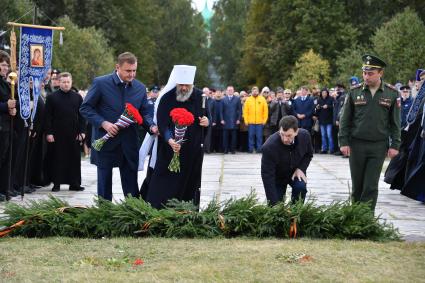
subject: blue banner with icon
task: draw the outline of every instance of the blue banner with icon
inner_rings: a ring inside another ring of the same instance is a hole
[[[53,30],[47,29],[27,27],[21,27],[20,31],[20,43],[19,66],[18,70],[19,74],[18,89],[20,108],[20,114],[22,118],[27,121],[30,117],[33,122],[35,115],[37,106],[37,102],[43,86],[43,81],[51,65],[53,42]],[[30,88],[32,88],[32,98],[31,93]]]

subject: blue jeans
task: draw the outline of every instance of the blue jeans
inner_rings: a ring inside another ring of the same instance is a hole
[[[263,136],[263,125],[261,124],[249,124],[248,127],[248,150],[249,152],[253,152],[254,148],[254,140],[256,143],[256,149],[257,151],[261,151],[262,142]]]
[[[328,124],[324,125],[320,125],[321,134],[322,142],[322,151],[328,151],[328,150],[332,152],[334,151],[334,147],[332,133],[332,124]]]

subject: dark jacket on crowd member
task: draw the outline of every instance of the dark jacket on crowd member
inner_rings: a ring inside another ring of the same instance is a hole
[[[270,104],[270,125],[273,126],[278,126],[279,122],[281,118],[290,115],[294,115],[292,107],[292,101],[275,100],[277,101],[272,101]]]
[[[279,132],[274,133],[264,144],[262,147],[261,174],[266,192],[270,187],[270,191],[274,189],[276,185],[288,184],[292,175],[298,168],[306,174],[307,169],[313,156],[313,151],[311,139],[309,132],[303,129],[299,129],[298,135],[296,136],[293,145],[287,145],[283,144]]]
[[[218,100],[219,99],[214,99],[213,102],[213,111],[211,115],[212,117],[212,122],[214,123],[221,128],[220,117],[221,119],[220,114],[222,110],[222,99]]]
[[[320,126],[321,125],[325,125],[332,124],[333,122],[333,98],[328,95],[327,97],[323,99],[322,97],[318,99],[317,114]],[[327,104],[327,108],[322,108]]]
[[[338,92],[338,94],[336,98],[334,99],[333,104],[333,123],[335,126],[337,121],[339,122],[341,111],[343,107],[345,99],[346,94],[343,92]]]
[[[211,121],[209,126],[205,129],[204,147],[204,151],[208,153],[210,153],[212,149],[212,121]],[[214,104],[214,99],[210,97],[207,97],[206,100],[206,108],[209,114],[210,113],[214,113],[214,108],[215,102]]]
[[[9,114],[7,102],[10,98],[10,86],[8,82],[2,77],[0,75],[0,131],[9,131],[10,127],[10,116]]]

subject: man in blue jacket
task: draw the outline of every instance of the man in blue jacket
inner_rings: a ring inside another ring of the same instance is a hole
[[[93,139],[99,139],[107,133],[112,136],[104,145],[99,152],[93,151],[91,156],[91,160],[93,164],[97,165],[98,189],[98,195],[103,198],[108,200],[112,200],[112,167],[119,167],[120,171],[122,188],[125,196],[129,194],[134,197],[138,197],[139,189],[137,181],[138,163],[138,134],[137,125],[133,124],[126,128],[119,129],[115,123],[123,112],[125,107],[125,103],[130,103],[139,110],[143,118],[143,126],[153,134],[157,134],[158,130],[149,114],[147,101],[146,88],[142,83],[135,79],[137,67],[137,59],[133,53],[126,52],[119,55],[117,61],[116,70],[111,74],[95,78],[80,109],[81,114],[93,125]]]
[[[310,133],[312,128],[313,122],[312,118],[314,111],[315,108],[314,99],[308,96],[308,89],[306,86],[302,86],[304,87],[301,87],[301,96],[297,98],[293,101],[293,110],[295,115],[299,122],[299,127],[305,129]]]
[[[239,97],[234,96],[234,86],[228,86],[226,92],[226,96],[222,100],[222,105],[220,113],[220,117],[221,123],[223,127],[223,141],[224,153],[227,154],[230,150],[232,154],[235,154],[236,146],[237,131],[239,127],[240,122],[242,113],[242,109],[241,102]]]

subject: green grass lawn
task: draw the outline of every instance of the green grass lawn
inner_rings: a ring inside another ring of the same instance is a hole
[[[260,240],[238,238],[234,239],[210,239],[206,240],[194,239],[135,238],[121,238],[93,240],[89,239],[57,238],[34,239],[18,238],[0,239],[0,282],[167,282],[171,281],[182,282],[360,282],[423,282],[425,275],[425,243],[388,242],[382,243],[363,241],[323,240],[278,240],[274,239]],[[135,259],[142,259],[144,264],[134,265]],[[304,254],[304,260],[298,260]]]

